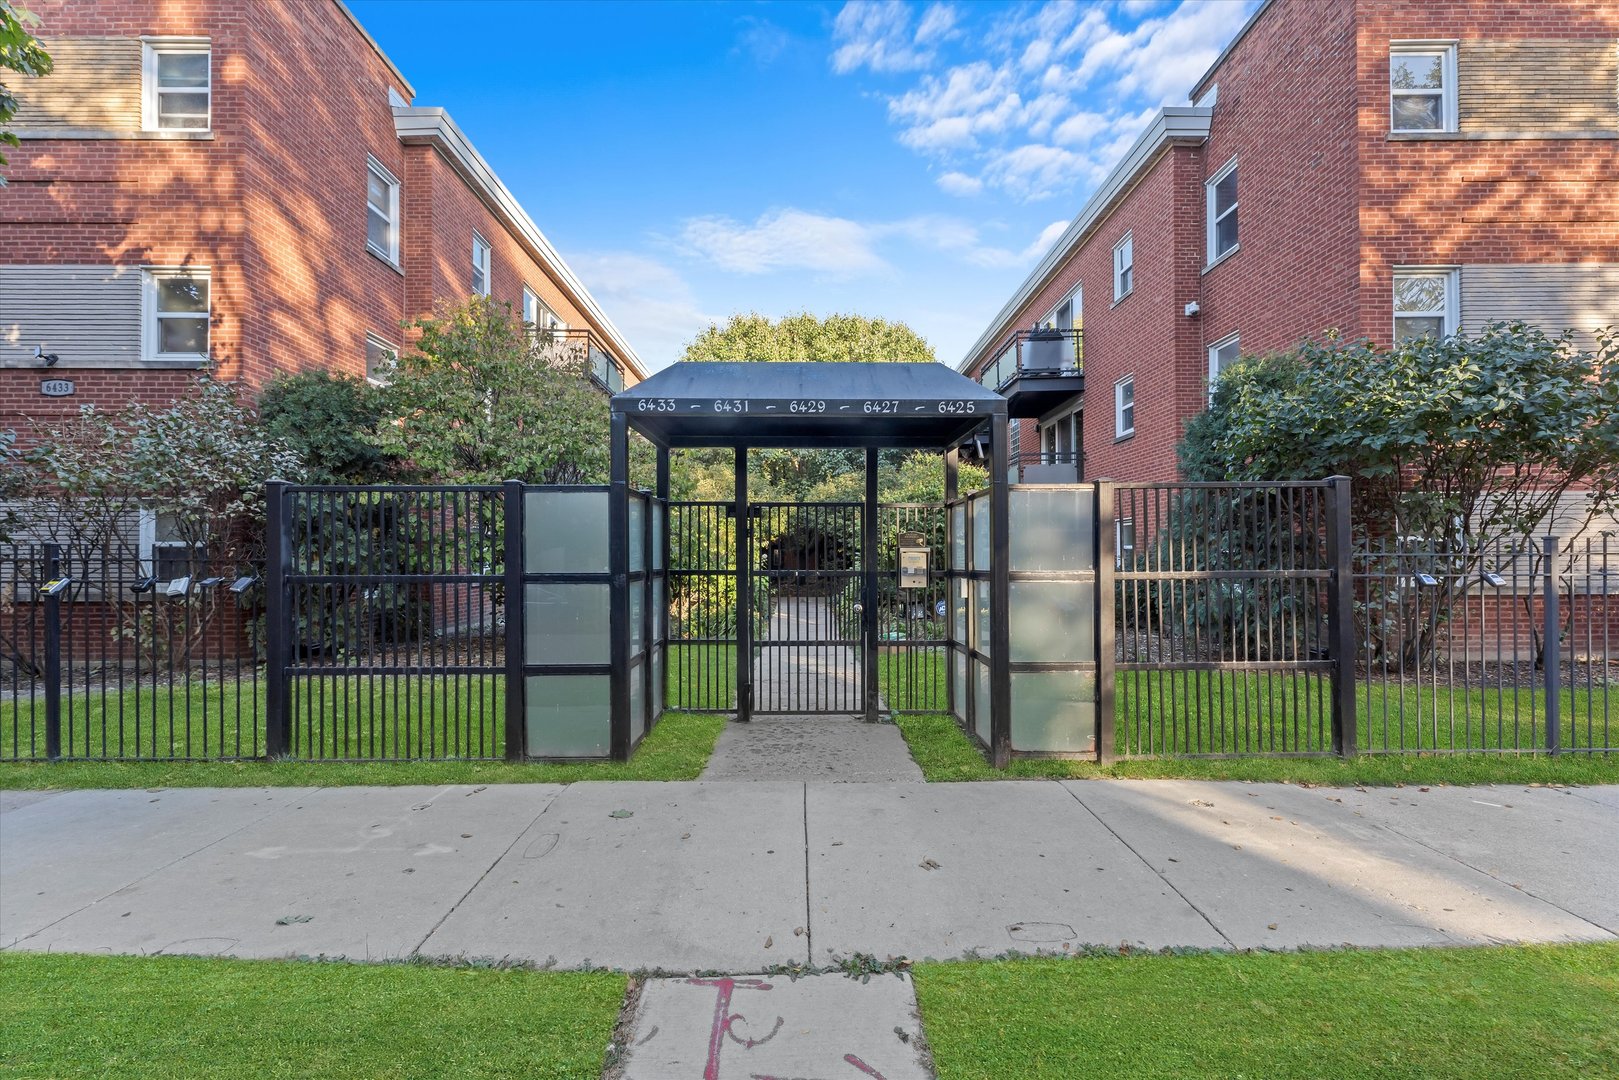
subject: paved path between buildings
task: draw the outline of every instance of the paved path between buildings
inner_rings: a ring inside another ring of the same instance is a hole
[[[1504,787],[1363,790],[1186,781],[1112,781],[834,784],[771,781],[365,788],[0,792],[0,948],[382,959],[420,955],[512,958],[559,965],[745,973],[860,954],[917,959],[1105,945],[1278,947],[1347,944],[1373,946],[1613,939],[1619,932],[1619,787],[1568,789]]]

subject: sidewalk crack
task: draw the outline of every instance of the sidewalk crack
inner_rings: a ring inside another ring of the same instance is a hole
[[[805,908],[805,923],[804,927],[807,953],[807,963],[813,965],[814,961],[811,915],[812,900],[810,874],[810,845],[808,815],[808,784],[804,782],[802,786],[803,798]]]
[[[549,798],[538,812],[514,837],[510,844],[501,850],[472,884],[434,923],[423,938],[407,955],[412,957],[419,956],[428,941],[447,920],[484,881],[498,864],[514,849],[517,844],[551,808],[557,800],[572,784],[565,784]]]
[[[1129,850],[1132,854],[1208,924],[1211,929],[1231,948],[1236,948],[1235,944],[1201,907],[1194,902],[1148,860],[1116,830],[1089,806],[1067,785],[1059,783],[1060,787],[1066,792],[1105,829]]]

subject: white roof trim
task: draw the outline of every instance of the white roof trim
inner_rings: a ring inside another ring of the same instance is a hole
[[[365,28],[343,0],[333,0],[339,10],[363,37],[399,81],[409,97],[414,98],[416,92],[413,86]]]
[[[607,339],[619,358],[639,379],[646,378],[646,370],[638,356],[579,279],[443,108],[419,107],[397,108],[393,110],[397,135],[402,142],[432,144],[505,221],[542,264],[553,272]]]
[[[1143,168],[1155,159],[1166,145],[1178,141],[1202,139],[1208,137],[1211,107],[1164,107],[1086,203],[1074,220],[1020,286],[957,366],[964,373],[987,349],[996,344],[1011,330],[1010,322],[1033,298],[1048,278],[1061,266]]]

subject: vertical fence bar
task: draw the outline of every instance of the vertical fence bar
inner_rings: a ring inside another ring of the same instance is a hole
[[[878,653],[880,628],[878,606],[879,592],[877,576],[879,562],[877,506],[878,492],[878,450],[869,447],[865,453],[865,472],[864,501],[861,517],[862,527],[862,577],[864,602],[862,634],[863,644],[860,659],[864,697],[862,708],[865,721],[874,722],[878,719],[879,704]]]
[[[505,760],[518,761],[524,756],[524,682],[523,673],[524,643],[523,528],[523,483],[509,479],[503,483],[504,519],[504,626],[505,680],[504,700]]]
[[[1546,701],[1545,724],[1546,749],[1553,755],[1561,754],[1561,657],[1559,595],[1556,571],[1556,560],[1558,556],[1558,537],[1548,536],[1543,539],[1543,615],[1544,619],[1542,663]]]
[[[61,618],[60,587],[52,587],[44,597],[44,713],[47,760],[57,761],[62,759],[61,674]],[[52,585],[60,579],[62,572],[61,548],[57,543],[44,544],[45,580]]]
[[[1009,641],[1009,571],[1010,557],[1009,534],[1009,454],[1008,417],[1004,411],[998,411],[991,416],[991,465],[989,507],[991,527],[990,546],[991,635],[990,698],[991,764],[1002,770],[1009,764],[1012,747]]]
[[[751,720],[752,704],[752,630],[753,602],[749,572],[750,512],[748,501],[748,461],[746,447],[737,447],[734,452],[734,528],[733,532],[735,588],[735,666],[736,719],[745,722]]]
[[[266,756],[272,759],[290,754],[290,704],[288,696],[290,649],[285,577],[291,546],[289,537],[286,501],[287,483],[278,479],[267,482],[266,505],[267,526],[265,579],[266,687]]]
[[[1326,557],[1331,573],[1328,585],[1328,654],[1331,661],[1332,706],[1331,711],[1332,751],[1342,756],[1354,756],[1357,746],[1355,663],[1356,659],[1352,564],[1351,479],[1341,475],[1328,478],[1325,496],[1327,511]]]

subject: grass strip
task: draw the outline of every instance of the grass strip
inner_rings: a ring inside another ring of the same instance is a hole
[[[1056,958],[919,965],[913,972],[925,1028],[941,1080],[1106,1076],[1152,1077],[1401,1078],[1595,1077],[1619,1075],[1619,944]]]
[[[593,1078],[599,1076],[627,980],[623,975],[436,967],[410,964],[380,965],[155,957],[151,958],[7,952],[0,966],[0,1074],[21,1078],[122,1077],[296,1077],[419,1078],[454,1077]]]

